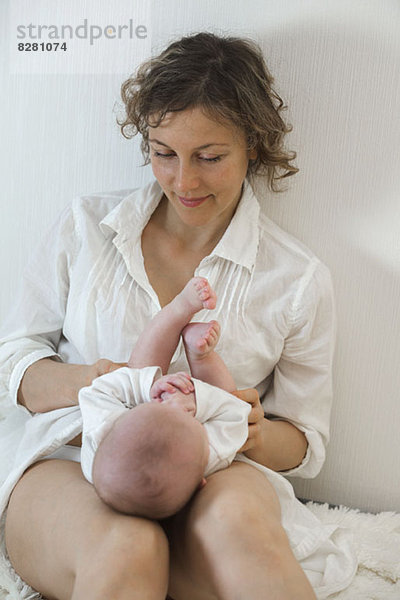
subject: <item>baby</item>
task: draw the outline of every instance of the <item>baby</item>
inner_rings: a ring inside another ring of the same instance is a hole
[[[209,448],[207,435],[202,424],[179,406],[166,403],[143,403],[118,419],[97,450],[93,467],[93,482],[98,494],[106,504],[121,512],[156,519],[165,518],[179,511],[191,497],[195,490],[204,484],[204,473],[208,462]]]
[[[94,486],[104,502],[118,511],[154,519],[162,519],[176,513],[185,505],[196,490],[205,484],[204,475],[209,457],[209,440],[204,426],[195,418],[196,410],[195,388],[189,374],[181,372],[162,376],[153,383],[150,390],[150,402],[140,404],[117,419],[111,429],[102,440],[95,454],[92,473]],[[189,323],[200,309],[213,309],[216,305],[216,296],[206,279],[196,277],[191,279],[182,291],[156,315],[139,337],[128,363],[128,367],[140,369],[154,365],[159,366],[163,374],[167,372],[181,335],[192,376],[232,393],[236,388],[234,381],[223,361],[214,349],[218,341],[220,329],[216,320],[209,323]]]

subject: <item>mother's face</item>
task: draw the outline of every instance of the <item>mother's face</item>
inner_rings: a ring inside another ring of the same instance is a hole
[[[224,221],[232,216],[240,196],[243,182],[247,172],[249,159],[254,157],[254,153],[249,153],[244,133],[232,125],[219,123],[205,115],[201,108],[196,107],[182,111],[168,114],[158,126],[150,129],[149,138],[151,153],[151,162],[154,174],[179,218],[186,224],[201,226],[216,220]]]

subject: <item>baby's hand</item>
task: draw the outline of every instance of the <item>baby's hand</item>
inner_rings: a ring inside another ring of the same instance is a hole
[[[180,372],[173,374],[168,374],[159,378],[152,386],[150,392],[151,401],[159,402],[163,402],[162,393],[174,393],[178,390],[185,394],[188,394],[194,391],[194,387],[189,374],[184,372]]]
[[[184,372],[177,372],[179,373],[163,376],[154,383],[150,391],[150,397],[152,402],[164,402],[169,404],[173,404],[194,415],[196,411],[196,404],[194,392],[194,386],[191,380],[190,375]]]
[[[195,393],[193,392],[186,394],[177,389],[173,393],[167,392],[163,392],[161,402],[164,404],[173,406],[188,413],[194,417],[196,413],[197,406],[196,405]]]

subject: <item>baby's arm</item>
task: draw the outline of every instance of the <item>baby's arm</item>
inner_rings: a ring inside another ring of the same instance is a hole
[[[208,435],[210,452],[207,468],[205,473],[206,477],[217,470],[227,467],[234,459],[237,453],[242,447],[248,437],[248,416],[251,408],[249,404],[224,391],[194,378],[193,382],[195,386],[197,410],[196,417],[204,426]]]
[[[79,393],[79,403],[81,411],[83,424],[81,462],[82,470],[87,480],[92,483],[92,471],[94,456],[101,441],[111,429],[114,423],[121,415],[145,401],[149,394],[149,390],[154,381],[160,374],[160,369],[156,367],[150,367],[140,370],[124,367],[95,379],[90,386],[82,388]]]

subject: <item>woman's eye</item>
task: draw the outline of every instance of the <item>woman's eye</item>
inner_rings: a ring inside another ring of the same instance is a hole
[[[217,161],[221,160],[221,156],[218,156],[210,158],[204,157],[199,157],[203,160],[207,162],[219,162]]]
[[[175,154],[173,153],[161,153],[157,151],[154,151],[154,156],[156,157],[167,158],[175,156]]]
[[[166,152],[165,153],[154,150],[153,151],[153,156],[159,158],[165,158],[165,159],[174,157],[177,155],[173,152],[170,153]],[[215,163],[221,160],[222,156],[220,155],[213,157],[208,157],[199,155],[197,159],[204,161],[204,162]]]

